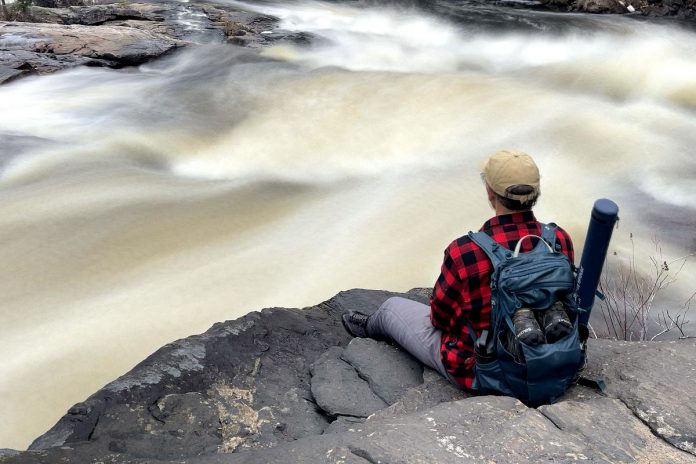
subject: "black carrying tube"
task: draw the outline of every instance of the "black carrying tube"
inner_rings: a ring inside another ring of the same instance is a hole
[[[585,332],[583,339],[587,339],[587,326],[609,245],[610,240],[617,220],[619,208],[616,203],[608,199],[600,199],[595,202],[592,212],[577,278],[577,291],[579,307],[585,311],[580,314],[579,321],[581,331]]]

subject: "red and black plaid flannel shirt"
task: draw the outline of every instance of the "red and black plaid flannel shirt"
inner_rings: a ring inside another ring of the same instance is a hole
[[[470,336],[467,322],[469,322],[479,336],[482,330],[490,328],[491,319],[490,290],[490,279],[492,272],[492,265],[484,251],[467,236],[463,236],[452,242],[445,251],[440,276],[435,285],[431,299],[431,310],[430,317],[433,326],[443,331],[441,350],[442,361],[445,368],[455,381],[467,389],[472,389],[475,361],[473,343]],[[541,225],[530,210],[494,217],[485,223],[481,229],[504,247],[513,250],[520,238],[530,234],[541,235]],[[572,243],[569,235],[559,227],[556,233],[563,253],[573,262],[574,256]],[[523,241],[522,252],[529,252],[539,240],[534,238]]]

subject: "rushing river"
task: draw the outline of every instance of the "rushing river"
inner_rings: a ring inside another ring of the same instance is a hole
[[[313,47],[279,45],[260,52],[213,44],[187,50],[135,70],[80,69],[23,80],[0,87],[0,407],[0,447],[24,448],[71,406],[127,370],[166,342],[205,330],[213,323],[268,306],[299,307],[317,303],[344,289],[359,287],[399,290],[433,285],[445,245],[492,216],[478,174],[480,160],[505,146],[530,152],[541,166],[543,195],[536,211],[540,220],[554,220],[570,231],[580,250],[593,200],[612,197],[621,206],[621,222],[611,248],[625,257],[633,233],[638,261],[647,265],[657,237],[666,258],[696,252],[696,34],[675,23],[657,24],[619,17],[560,15],[456,2],[372,5],[353,3],[285,3],[281,6],[265,3],[248,6],[281,18],[281,28],[314,34]],[[696,270],[688,263],[668,297],[677,302],[694,290]]]

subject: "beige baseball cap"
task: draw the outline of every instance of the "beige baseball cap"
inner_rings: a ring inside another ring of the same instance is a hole
[[[483,168],[482,177],[494,192],[506,198],[523,202],[527,202],[535,199],[540,193],[540,175],[537,165],[529,155],[523,152],[510,150],[501,150],[490,157],[485,163]],[[533,188],[533,192],[526,194],[516,194],[509,190],[516,186],[529,186]]]

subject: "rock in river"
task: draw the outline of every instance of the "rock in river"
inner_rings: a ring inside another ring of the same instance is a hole
[[[113,26],[101,26],[97,28],[79,25],[46,24],[42,23],[0,22],[0,60],[5,68],[43,73],[66,67],[66,63],[100,66],[120,67],[140,64],[171,51],[179,45],[178,41],[158,34],[129,27]]]

